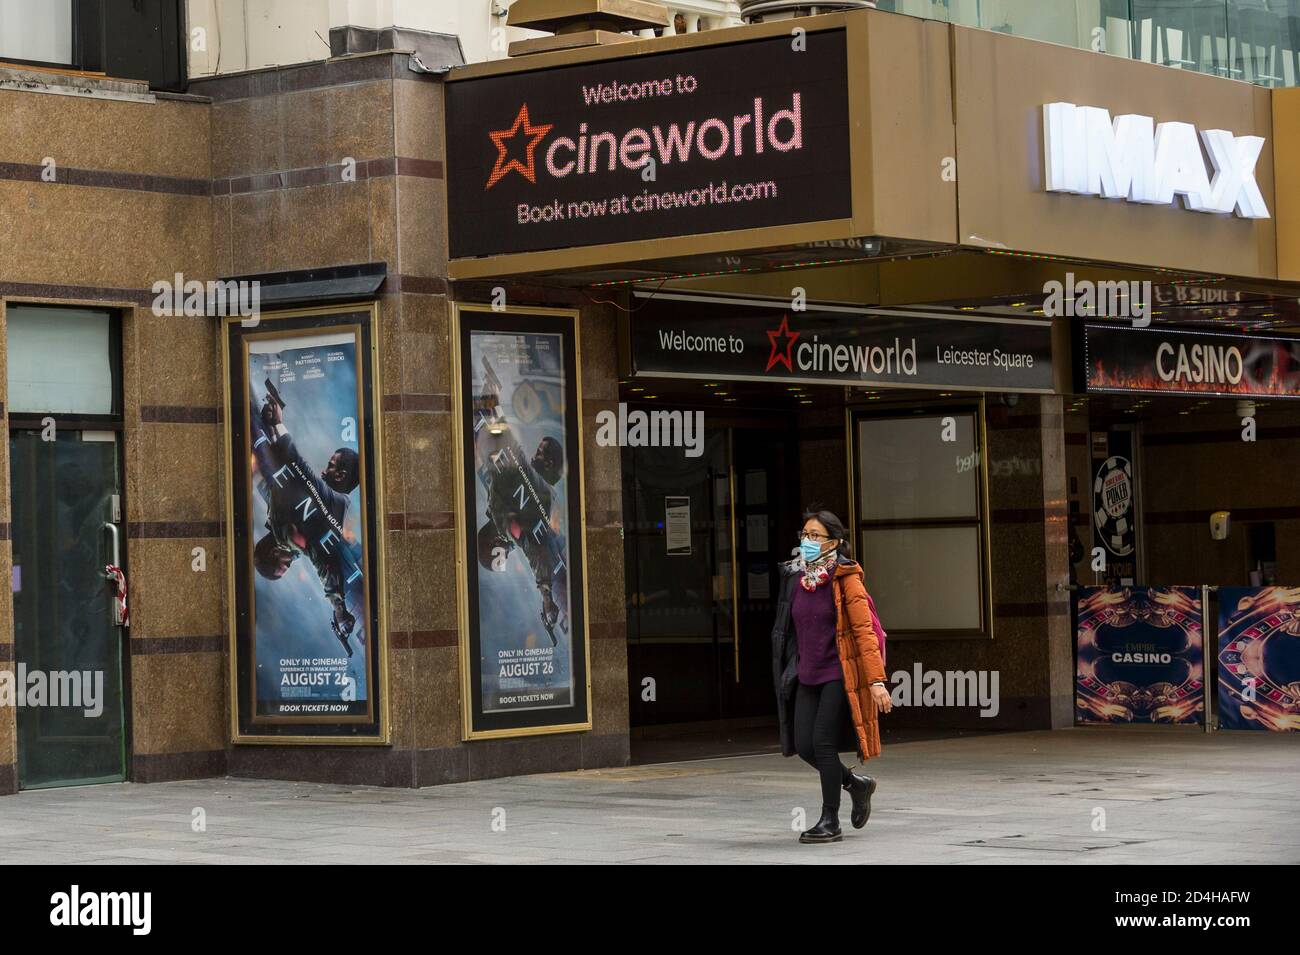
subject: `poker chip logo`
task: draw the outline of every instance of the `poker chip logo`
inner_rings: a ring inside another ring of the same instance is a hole
[[[1125,457],[1113,456],[1106,459],[1098,469],[1094,483],[1094,517],[1098,535],[1110,553],[1118,557],[1125,557],[1133,552],[1135,545],[1133,511],[1134,501],[1131,464]]]

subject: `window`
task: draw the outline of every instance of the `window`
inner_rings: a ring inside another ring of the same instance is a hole
[[[180,0],[133,0],[129,3],[112,0],[0,0],[0,62],[54,66],[93,73],[104,73],[110,78],[146,80],[152,89],[183,90],[185,86],[185,55],[184,18]]]
[[[880,414],[856,413],[852,419],[857,483],[856,513],[858,548],[867,583],[890,632],[917,637],[991,637],[982,405],[936,406]]]
[[[0,0],[0,60],[68,65],[73,62],[73,23],[72,0]]]
[[[6,309],[8,386],[7,398],[11,415],[55,413],[83,415],[109,415],[116,412],[115,377],[116,331],[111,313],[103,310],[20,305],[11,303]]]
[[[1186,70],[1233,78],[1268,87],[1300,85],[1300,0],[877,0],[878,9],[1074,46]]]

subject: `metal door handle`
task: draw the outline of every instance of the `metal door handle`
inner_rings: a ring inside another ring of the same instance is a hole
[[[109,522],[104,522],[104,528],[109,531],[112,539],[111,558],[111,565],[121,567],[120,557],[119,531],[115,523]],[[112,579],[112,574],[105,573],[106,578]]]

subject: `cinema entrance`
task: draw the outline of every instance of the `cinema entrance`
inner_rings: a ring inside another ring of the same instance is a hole
[[[1105,318],[1168,325],[1240,295],[1262,294],[1261,313],[1295,295],[1275,287],[1297,275],[1280,190],[1295,194],[1277,117],[1295,123],[1269,90],[960,27],[863,12],[809,18],[807,51],[792,55],[788,23],[517,58],[452,73],[447,84],[448,278],[464,301],[567,305],[583,310],[588,422],[611,409],[704,413],[700,448],[628,444],[615,451],[593,441],[589,484],[608,501],[592,513],[586,537],[600,560],[590,577],[624,596],[592,603],[603,638],[592,666],[597,732],[614,738],[626,713],[634,762],[649,759],[655,739],[682,739],[702,727],[740,753],[774,746],[769,640],[780,561],[789,557],[803,508],[820,503],[845,519],[888,634],[887,673],[913,679],[973,673],[997,679],[996,705],[896,704],[888,728],[933,732],[1040,729],[1075,725],[1070,541],[1093,476],[1071,483],[1075,456],[1093,440],[1062,407],[1093,392],[1075,386],[1071,325]],[[1185,129],[1222,130],[1262,144],[1256,185],[1273,218],[1198,210],[1179,199],[1153,204],[1107,200],[1108,188],[1060,190],[1052,171],[1086,171],[1089,154],[1050,125],[1067,107]],[[598,63],[603,84],[689,74],[700,92],[604,104],[582,98]],[[643,138],[694,121],[705,141],[637,177],[616,147],[638,157]],[[753,130],[757,89],[765,108],[799,110],[774,130],[789,149],[734,150],[736,129]],[[1083,283],[1124,283],[1129,301],[1073,302]],[[776,184],[768,198],[721,202],[725,184]],[[566,217],[535,222],[530,210],[559,202]],[[619,331],[618,361],[599,343],[611,326]],[[1083,311],[1052,311],[1055,287]],[[1125,409],[1097,429],[1125,433]],[[1178,531],[1179,546],[1191,555],[1204,543]],[[586,165],[568,166],[586,134]],[[635,197],[659,197],[652,212]]]
[[[663,382],[646,385],[634,382],[621,389],[629,412],[648,416],[667,406],[703,421],[703,435],[694,447],[625,447],[623,451],[623,500],[631,742],[633,761],[653,761],[686,755],[765,751],[775,746],[775,704],[771,680],[770,638],[778,585],[777,563],[790,557],[800,523],[798,416],[794,409],[804,397],[723,382]],[[842,465],[842,442],[830,451],[829,458]],[[819,396],[828,405],[840,396]]]
[[[700,416],[703,436],[695,445],[625,446],[622,451],[629,711],[633,762],[774,750],[777,744],[770,636],[780,589],[779,564],[792,556],[805,510],[828,509],[845,521],[854,558],[862,563],[890,638],[888,669],[942,661],[967,669],[992,662],[1019,641],[1042,641],[1047,609],[1015,598],[1017,564],[1041,570],[1050,550],[1043,536],[1043,454],[1055,435],[1043,432],[1044,405],[1055,385],[1051,323],[945,310],[888,310],[813,302],[796,311],[785,302],[757,297],[662,293],[637,296],[622,329],[624,364],[619,395],[627,416],[680,413]],[[898,711],[890,730],[949,731],[964,720],[981,729],[1051,724],[1043,672],[1025,672],[1015,706],[991,722],[965,712]],[[1038,550],[1024,546],[1037,533]],[[995,645],[996,629],[1009,638]]]

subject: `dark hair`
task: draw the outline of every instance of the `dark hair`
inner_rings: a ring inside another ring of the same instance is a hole
[[[337,449],[335,453],[339,458],[337,468],[344,472],[345,477],[333,479],[329,483],[335,490],[345,494],[350,494],[360,484],[359,463],[359,454],[351,448],[342,447]]]
[[[532,462],[535,470],[547,483],[553,486],[559,481],[563,474],[564,455],[562,446],[556,439],[550,436],[544,436],[539,444]]]
[[[258,573],[265,578],[275,580],[282,576],[285,571],[281,568],[281,563],[283,550],[273,533],[267,533],[254,545],[253,556],[254,566]]]
[[[802,524],[806,524],[810,520],[814,519],[820,522],[826,529],[830,537],[840,541],[838,552],[846,557],[851,557],[850,542],[848,538],[848,532],[842,521],[830,510],[818,509],[819,505],[811,505],[808,510],[803,513]]]

